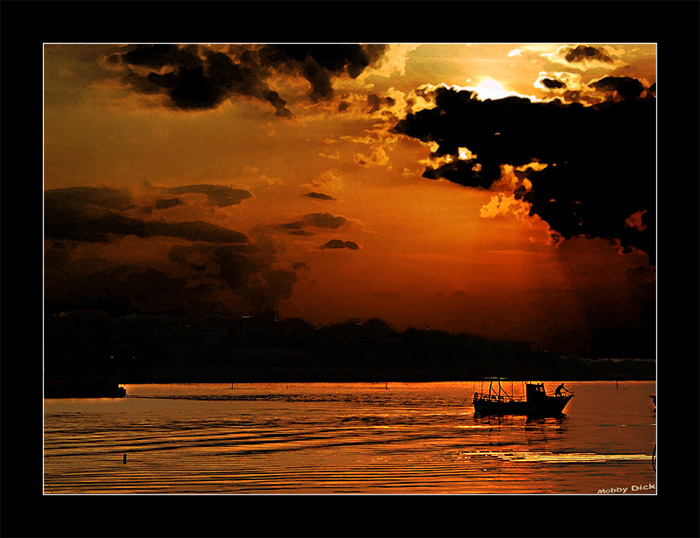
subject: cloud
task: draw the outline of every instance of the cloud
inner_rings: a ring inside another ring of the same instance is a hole
[[[316,44],[288,44],[284,45],[266,45],[261,48],[259,54],[261,65],[291,71],[302,75],[311,85],[310,98],[314,101],[330,99],[333,95],[332,78],[346,73],[352,78],[356,78],[369,66],[378,61],[387,46],[383,45],[365,45],[343,44],[332,45]]]
[[[154,206],[135,202],[133,196],[126,192],[107,188],[77,187],[45,191],[45,306],[47,314],[86,308],[102,310],[110,315],[151,314],[168,314],[198,317],[214,313],[229,315],[259,312],[275,308],[281,300],[289,298],[296,280],[296,268],[286,268],[279,264],[274,244],[260,236],[255,242],[244,234],[206,222],[173,222],[135,218],[127,215],[153,209],[169,207],[179,199],[157,199]],[[201,192],[213,196],[209,203],[222,206],[230,203],[230,191],[218,192],[187,187],[186,192]],[[318,223],[327,222],[321,216]]]
[[[107,242],[111,237],[131,235],[143,238],[158,236],[166,236],[180,238],[192,241],[203,241],[217,243],[242,243],[249,240],[244,234],[202,221],[182,222],[169,222],[161,220],[149,221],[121,215],[118,210],[132,208],[131,197],[122,192],[111,189],[83,187],[47,190],[44,194],[44,233],[46,238],[94,242]]]
[[[601,69],[612,70],[626,66],[627,63],[616,57],[624,52],[624,50],[618,51],[611,47],[607,46],[600,47],[580,44],[574,47],[568,46],[561,47],[556,53],[543,55],[549,57],[551,61],[565,65],[568,69],[575,69],[581,71],[585,71],[591,69]]]
[[[173,194],[185,194],[189,193],[204,194],[207,196],[209,204],[219,207],[223,207],[240,204],[244,200],[253,196],[248,190],[238,189],[223,185],[217,185],[203,184],[201,185],[192,185],[170,188],[166,191]]]
[[[501,176],[501,165],[523,166],[533,162],[548,164],[546,168],[528,173],[529,188],[514,190],[515,198],[531,205],[530,214],[539,216],[564,238],[582,235],[618,239],[624,245],[642,249],[654,259],[656,106],[654,97],[634,98],[628,92],[626,100],[607,101],[595,106],[584,106],[578,103],[567,105],[559,101],[537,102],[517,97],[481,101],[472,92],[437,86],[434,91],[435,106],[408,115],[395,126],[394,131],[434,145],[433,157],[449,161],[437,167],[428,166],[422,176],[430,179],[443,178],[467,187],[489,189]],[[642,227],[625,225],[629,215],[644,210]],[[459,158],[461,148],[467,148],[473,158],[465,160]]]
[[[287,117],[291,115],[285,101],[266,84],[267,74],[256,61],[255,55],[245,50],[235,59],[225,53],[196,45],[157,44],[153,45],[138,45],[126,52],[113,54],[108,61],[112,64],[121,63],[127,70],[122,79],[126,83],[139,92],[149,94],[161,94],[167,96],[167,105],[173,108],[184,110],[212,109],[234,96],[247,96],[274,106],[277,115]]]
[[[603,49],[591,46],[579,45],[576,48],[568,47],[563,50],[566,61],[573,63],[596,60],[606,63],[613,63],[614,61]]]
[[[625,221],[625,225],[631,228],[638,229],[636,230],[642,231],[647,228],[643,221],[643,217],[647,210],[643,210],[641,211],[637,211],[630,215]]]
[[[353,162],[360,166],[372,165],[381,166],[387,165],[390,161],[390,159],[385,150],[382,146],[376,146],[372,151],[372,153],[368,156],[362,153],[356,153],[353,157]]]
[[[394,106],[397,100],[390,96],[381,97],[374,93],[369,93],[367,96],[367,112],[371,114],[380,110],[384,105],[388,105],[390,107]]]
[[[546,88],[551,89],[562,89],[566,88],[566,84],[565,83],[555,79],[546,78],[542,78],[541,82]]]
[[[217,245],[207,244],[175,245],[170,249],[166,259],[160,261],[157,268],[143,263],[116,263],[93,256],[88,258],[75,246],[70,250],[55,241],[45,255],[45,312],[51,314],[81,309],[98,309],[112,316],[143,314],[165,314],[199,318],[212,314],[233,315],[262,312],[276,308],[279,302],[290,297],[296,278],[296,271],[276,268],[274,254],[259,245]]]
[[[315,189],[320,189],[333,192],[342,190],[345,184],[342,176],[339,170],[335,169],[332,169],[322,172],[317,179],[312,179],[308,184],[302,185],[304,188]]]
[[[280,225],[282,228],[295,231],[302,231],[302,228],[310,226],[311,227],[325,229],[337,229],[347,223],[347,218],[340,216],[336,216],[330,213],[324,212],[326,213],[313,213],[305,215],[300,219],[292,222]]]
[[[337,239],[333,239],[318,247],[322,250],[329,249],[342,249],[347,248],[353,250],[357,250],[360,248],[358,244],[354,242],[350,241],[345,241]]]
[[[520,200],[514,195],[509,196],[502,193],[492,196],[489,203],[481,207],[480,211],[480,215],[485,218],[492,218],[500,216],[512,214],[519,218],[523,218],[524,216],[529,214],[530,205]]]
[[[321,200],[332,201],[336,201],[337,199],[329,195],[317,192],[311,192],[303,194],[302,195],[302,196],[316,199]]]
[[[535,87],[545,91],[550,95],[568,102],[580,102],[584,104],[598,104],[608,100],[634,99],[653,95],[655,84],[646,89],[645,83],[640,80],[627,76],[607,76],[587,82],[583,80],[582,74],[567,72],[540,72],[538,78],[534,84]]]
[[[623,99],[635,99],[639,97],[645,89],[644,85],[638,80],[633,78],[624,76],[620,77],[612,76],[608,76],[588,84],[589,86],[604,91],[613,92]]]
[[[203,282],[212,281],[232,292],[243,300],[250,310],[257,312],[275,308],[279,301],[290,297],[296,278],[295,271],[279,269],[274,267],[275,258],[272,250],[261,245],[225,245],[195,244],[188,246],[173,246],[169,253],[169,259],[183,268],[195,270],[196,275],[189,278]]]
[[[384,50],[380,60],[373,65],[371,69],[366,69],[361,76],[376,76],[388,78],[395,74],[405,75],[406,68],[409,58],[410,53],[417,49],[420,46],[417,44],[388,44]]]
[[[97,207],[111,209],[122,209],[132,204],[132,196],[125,191],[109,188],[83,187],[71,187],[69,188],[57,189],[46,191],[44,195],[45,204],[51,206],[61,206],[69,208]]]
[[[591,87],[585,82],[581,73],[574,73],[566,71],[541,71],[533,86],[547,93],[547,95],[568,103],[577,102],[584,104],[596,104],[605,101],[608,96],[605,92],[598,91]]]
[[[116,69],[122,68],[121,78],[124,83],[139,93],[165,96],[165,105],[180,110],[203,110],[216,108],[229,98],[243,96],[274,107],[276,116],[289,117],[293,114],[280,94],[271,88],[269,80],[275,75],[302,76],[312,86],[308,96],[314,102],[333,98],[333,79],[345,74],[355,79],[366,68],[378,61],[386,47],[382,45],[341,44],[335,45],[311,44],[251,45],[231,45],[224,48],[199,45],[158,44],[154,45],[139,45],[111,54],[106,63]]]

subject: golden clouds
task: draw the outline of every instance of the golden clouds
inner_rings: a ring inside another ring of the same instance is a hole
[[[654,92],[649,88],[647,79],[641,81],[632,77],[620,76],[605,76],[585,82],[581,73],[560,72],[540,72],[534,86],[544,92],[552,98],[560,99],[564,102],[577,102],[589,104],[595,104],[614,99],[624,99],[650,95]]]
[[[388,164],[390,160],[384,148],[379,145],[372,150],[369,156],[362,153],[357,153],[353,158],[355,163],[362,166],[369,165],[380,166],[384,166]]]
[[[318,178],[312,180],[311,183],[303,185],[303,187],[314,188],[324,191],[337,192],[343,189],[345,183],[339,170],[334,168],[322,171]]]
[[[375,66],[367,69],[360,75],[360,79],[368,79],[371,77],[376,77],[389,78],[395,75],[405,75],[410,53],[422,46],[419,44],[388,44],[382,57]]]
[[[491,218],[508,214],[512,214],[518,218],[523,219],[529,215],[531,204],[525,202],[520,199],[516,199],[515,195],[507,195],[503,193],[499,193],[491,197],[490,203],[483,206],[480,211],[480,215],[485,218]]]

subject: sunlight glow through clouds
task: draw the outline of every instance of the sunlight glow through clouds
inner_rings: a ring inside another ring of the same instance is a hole
[[[515,91],[508,90],[501,82],[489,77],[481,78],[476,85],[468,85],[463,88],[475,92],[480,100],[493,99],[491,100],[501,99],[512,96],[522,97],[530,99],[532,101],[540,101],[537,97],[529,95],[523,95]],[[471,83],[471,78],[466,81]]]

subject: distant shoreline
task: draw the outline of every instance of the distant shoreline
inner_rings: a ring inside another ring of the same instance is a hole
[[[457,375],[427,375],[416,373],[390,374],[339,374],[333,375],[266,375],[262,374],[231,377],[216,377],[204,376],[184,378],[180,377],[138,377],[118,381],[122,385],[169,384],[202,384],[213,383],[228,384],[253,383],[379,383],[462,382],[482,382],[483,378],[468,377]],[[504,379],[515,382],[537,381],[548,382],[559,382],[563,381],[576,382],[599,381],[656,381],[656,377],[628,377],[608,378],[594,377],[586,378],[582,377],[574,378],[558,376],[534,376],[527,378],[505,376]]]
[[[382,320],[354,320],[327,327],[316,327],[302,320],[277,320],[274,315],[242,319],[214,318],[198,323],[183,318],[150,316],[112,319],[102,313],[88,312],[59,316],[45,316],[45,377],[50,380],[91,383],[103,377],[119,383],[298,382],[413,382],[478,380],[495,376],[516,380],[654,380],[657,375],[654,354],[638,355],[632,349],[591,353],[564,353],[527,342],[495,341],[476,335],[413,328],[398,330]]]

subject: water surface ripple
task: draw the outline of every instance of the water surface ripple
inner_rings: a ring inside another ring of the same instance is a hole
[[[563,493],[594,494],[602,490],[640,486],[639,493],[655,493],[656,476],[651,461],[656,432],[656,416],[647,403],[655,390],[654,382],[567,382],[576,395],[562,417],[534,419],[523,417],[476,417],[471,406],[473,382],[447,382],[443,383],[367,383],[127,385],[128,398],[44,400],[44,490],[46,494],[174,494],[196,493],[217,494],[403,494]]]

